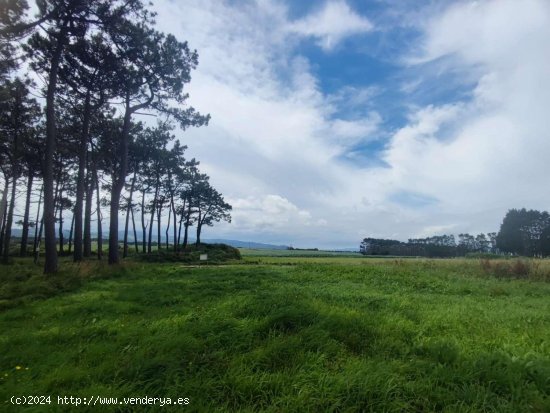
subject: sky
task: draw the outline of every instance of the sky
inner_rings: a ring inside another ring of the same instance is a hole
[[[446,1],[350,0],[305,1],[277,0],[154,0],[158,28],[186,41],[199,53],[199,64],[187,89],[191,106],[212,117],[209,126],[177,132],[178,139],[189,146],[187,157],[196,157],[213,184],[233,207],[232,222],[205,229],[204,238],[226,238],[307,247],[332,248],[356,247],[364,237],[405,239],[450,233],[497,231],[507,209],[523,207],[548,210],[550,206],[550,127],[550,2],[544,0]]]

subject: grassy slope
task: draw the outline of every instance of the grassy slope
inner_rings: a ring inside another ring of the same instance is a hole
[[[149,411],[347,411],[550,412],[550,284],[525,281],[505,281],[482,277],[477,261],[449,261],[304,258],[253,258],[246,259],[246,265],[189,268],[174,264],[132,264],[108,274],[109,278],[89,281],[75,291],[33,302],[22,302],[0,313],[0,401],[14,394],[189,397],[192,403],[184,409],[158,408]],[[68,411],[53,405],[46,408],[13,411]],[[72,411],[116,411],[79,406]],[[33,271],[24,265],[9,267],[12,272]],[[82,272],[106,271],[82,266]]]

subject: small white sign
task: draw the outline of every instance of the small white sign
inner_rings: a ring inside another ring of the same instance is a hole
[[[200,254],[200,261],[206,261],[208,259],[208,255],[206,254]]]

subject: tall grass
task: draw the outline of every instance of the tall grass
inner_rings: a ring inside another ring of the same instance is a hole
[[[176,263],[135,263],[112,270],[99,266],[79,270],[80,286],[60,290],[58,294],[21,300],[0,312],[0,402],[18,394],[189,397],[190,406],[109,410],[80,406],[71,411],[96,411],[367,412],[550,412],[550,284],[527,279],[499,278],[486,273],[477,260],[388,260],[325,258],[269,258],[256,264],[192,268]],[[27,262],[8,267],[7,283],[35,283],[39,276]],[[67,407],[51,407],[13,411],[67,411]]]

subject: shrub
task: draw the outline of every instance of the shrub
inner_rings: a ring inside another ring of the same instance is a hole
[[[238,249],[225,244],[201,244],[197,246],[193,244],[186,247],[184,250],[176,252],[172,250],[158,250],[150,254],[140,254],[133,257],[138,260],[146,262],[153,262],[157,263],[164,262],[179,262],[191,264],[194,263],[200,263],[200,254],[208,254],[208,263],[219,263],[231,260],[241,260],[241,255]]]
[[[488,260],[490,259],[484,258],[486,259],[481,259],[480,262],[482,268],[485,273],[489,273],[491,269],[492,266],[490,261]]]
[[[514,278],[519,279],[527,279],[539,281],[550,281],[550,270],[546,268],[542,268],[537,262],[519,259],[507,261],[494,261],[492,262],[488,259],[480,259],[480,266],[485,274],[504,279]]]
[[[526,262],[521,260],[518,260],[513,262],[510,266],[510,272],[515,276],[518,278],[528,278],[530,273],[531,273],[531,266],[530,264]]]
[[[465,254],[465,258],[472,259],[503,259],[503,255],[495,254],[496,253],[478,252],[470,252]]]

